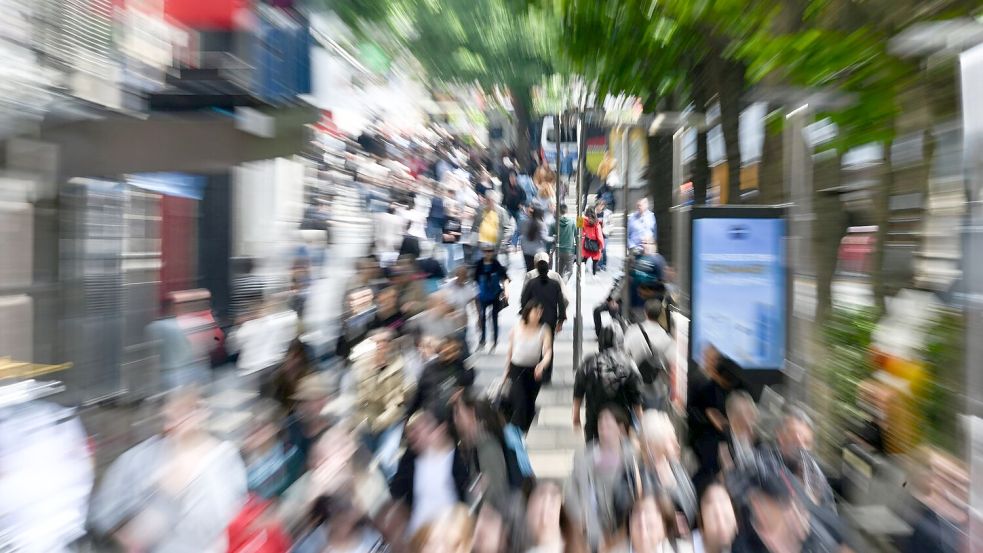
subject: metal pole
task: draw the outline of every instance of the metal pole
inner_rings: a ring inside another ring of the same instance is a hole
[[[624,127],[622,135],[622,161],[621,165],[623,169],[623,203],[624,247],[622,295],[622,312],[626,321],[631,322],[630,290],[629,273],[630,264],[629,235],[629,217],[630,213],[629,198],[630,161],[629,156],[630,151],[629,144],[631,127]]]
[[[560,203],[560,171],[561,161],[562,117],[558,114],[556,117],[556,123],[555,127],[557,140],[556,145],[557,156],[555,176],[555,187],[554,226],[554,240],[559,238],[559,222],[558,211]],[[552,263],[554,270],[558,270],[558,252],[554,241]]]
[[[582,258],[581,254],[583,242],[582,223],[582,188],[585,175],[585,140],[584,117],[582,109],[578,116],[577,127],[578,149],[578,170],[576,180],[576,211],[575,215],[577,240],[574,254],[576,259],[576,288],[573,348],[574,356],[574,369],[578,368],[582,357],[583,340],[582,333],[583,326],[582,311],[582,280],[581,276]]]

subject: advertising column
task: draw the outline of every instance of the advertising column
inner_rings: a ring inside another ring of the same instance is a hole
[[[786,358],[786,327],[787,269],[784,247],[786,226],[782,210],[773,208],[700,208],[693,210],[691,266],[691,358],[699,363],[708,347],[714,347],[723,355],[728,356],[744,369],[742,377],[752,390],[775,379]]]

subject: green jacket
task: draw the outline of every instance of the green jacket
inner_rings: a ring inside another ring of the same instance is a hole
[[[558,250],[567,253],[574,253],[576,249],[576,234],[574,221],[568,216],[562,216],[559,221],[559,238],[557,242]]]

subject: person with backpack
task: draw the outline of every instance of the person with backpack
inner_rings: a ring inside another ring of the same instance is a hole
[[[669,376],[675,353],[675,343],[660,322],[663,311],[663,303],[655,298],[645,303],[646,321],[629,326],[625,334],[625,347],[638,369],[643,381],[643,403],[646,408],[653,408],[663,411],[669,411]]]
[[[584,361],[576,373],[574,387],[573,422],[575,428],[583,427],[586,441],[590,442],[597,439],[597,428],[599,412],[605,404],[615,404],[639,418],[642,412],[641,377],[623,345],[623,336],[619,328],[608,326],[602,329],[599,339],[599,351]],[[584,420],[586,424],[582,424],[581,411],[583,406],[585,415]]]

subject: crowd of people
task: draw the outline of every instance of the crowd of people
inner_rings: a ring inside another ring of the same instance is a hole
[[[379,164],[410,178],[417,185],[370,188],[364,197],[376,220],[373,251],[359,259],[346,291],[336,346],[326,355],[316,355],[300,338],[291,341],[285,357],[265,374],[247,434],[237,448],[213,438],[205,427],[209,407],[197,386],[177,387],[165,401],[162,433],[128,451],[111,466],[93,497],[89,524],[97,534],[129,551],[162,553],[217,552],[487,553],[618,552],[781,553],[850,551],[850,540],[838,514],[833,488],[812,452],[816,430],[805,410],[789,408],[771,430],[760,423],[754,398],[742,389],[740,367],[710,346],[688,379],[687,402],[675,396],[672,380],[675,352],[665,309],[672,301],[671,274],[655,251],[655,221],[643,199],[627,222],[627,240],[638,256],[619,286],[630,286],[628,306],[616,288],[595,312],[598,348],[575,365],[571,423],[585,438],[567,481],[536,478],[524,441],[536,418],[539,390],[552,382],[555,336],[563,330],[569,302],[566,287],[576,255],[591,263],[591,274],[604,269],[607,228],[614,197],[602,189],[585,212],[582,232],[555,193],[562,180],[546,165],[508,155],[489,156],[454,141],[394,148],[375,136],[358,142]],[[489,390],[476,385],[475,358],[497,350],[501,339],[506,352],[502,375]],[[506,337],[500,335],[499,314],[515,300],[519,317]],[[263,300],[254,282],[245,279],[249,292],[236,295],[244,312]],[[520,298],[510,298],[511,281],[522,282]],[[513,256],[523,260],[523,270],[510,269]],[[605,325],[598,314],[606,309],[612,316]]]

